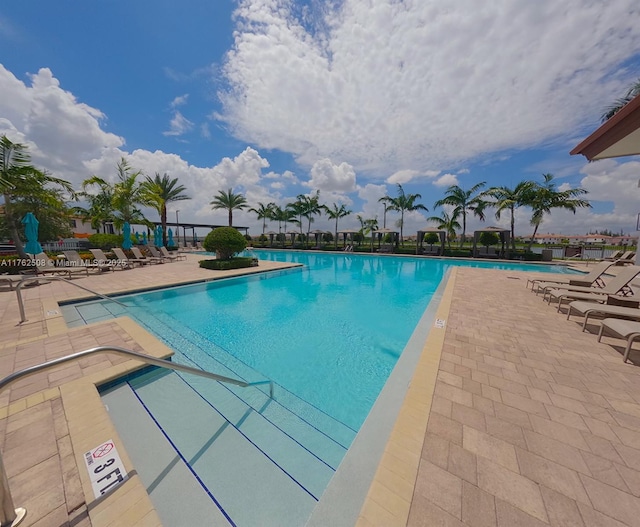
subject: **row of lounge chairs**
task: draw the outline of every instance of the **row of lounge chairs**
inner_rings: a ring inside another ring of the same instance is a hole
[[[634,341],[640,339],[640,301],[628,298],[634,293],[630,283],[640,275],[640,266],[632,265],[618,271],[616,275],[605,278],[606,271],[616,263],[603,261],[596,265],[591,272],[577,279],[568,277],[559,277],[555,279],[541,278],[532,278],[527,281],[527,286],[531,285],[531,290],[538,294],[542,291],[543,297],[549,301],[557,300],[559,312],[563,303],[568,302],[567,311],[567,320],[572,316],[583,316],[582,331],[586,329],[589,321],[596,317],[602,320],[598,335],[598,342],[606,334],[627,340],[622,360],[627,363]]]

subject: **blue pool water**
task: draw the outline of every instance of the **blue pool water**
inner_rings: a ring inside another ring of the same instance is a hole
[[[302,263],[305,267],[290,271],[167,289],[122,297],[128,308],[126,313],[114,309],[114,305],[103,301],[63,308],[70,323],[92,322],[108,316],[128,314],[174,347],[183,360],[203,366],[202,351],[210,348],[235,358],[236,364],[226,363],[232,372],[239,374],[246,365],[259,376],[270,378],[283,388],[337,420],[356,430],[362,424],[447,269],[455,265],[520,270],[566,272],[566,268],[510,263],[473,262],[437,259],[277,251],[256,251],[260,259]],[[175,346],[175,335],[198,335],[198,346]]]

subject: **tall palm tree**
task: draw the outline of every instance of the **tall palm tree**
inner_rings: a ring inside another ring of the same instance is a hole
[[[485,186],[486,182],[481,182],[466,190],[457,185],[450,186],[445,193],[445,197],[435,203],[435,207],[439,207],[445,205],[453,206],[452,216],[457,217],[462,217],[462,231],[460,245],[461,248],[465,240],[466,232],[466,225],[467,213],[470,212],[479,217],[480,220],[485,221],[484,210],[486,203],[483,199],[484,194],[477,192]]]
[[[338,223],[339,219],[349,215],[353,212],[347,209],[344,204],[339,204],[333,203],[331,208],[325,205],[324,209],[328,218],[331,219],[335,219],[335,247],[337,250],[338,244]]]
[[[405,194],[404,190],[401,184],[397,184],[398,195],[394,198],[387,196],[384,197],[389,204],[386,209],[400,212],[401,216],[399,222],[401,243],[404,245],[403,233],[404,221],[404,213],[420,210],[429,211],[424,205],[415,203],[416,200],[422,198],[421,194]]]
[[[228,226],[233,226],[233,210],[240,210],[245,209],[248,205],[246,198],[241,194],[234,194],[232,188],[229,188],[227,192],[220,190],[218,193],[210,203],[210,204],[214,210],[219,209],[224,209],[228,211]]]
[[[14,143],[4,134],[0,139],[0,192],[4,199],[4,208],[6,224],[17,251],[21,258],[28,258],[19,235],[21,225],[19,224],[20,218],[14,213],[13,206],[15,197],[41,194],[42,201],[46,204],[51,197],[51,189],[44,188],[50,184],[55,185],[63,191],[69,193],[75,200],[75,194],[69,182],[53,177],[31,165],[31,160],[26,146],[19,143]]]
[[[592,208],[588,200],[581,199],[578,197],[588,194],[587,190],[580,188],[570,189],[563,191],[558,190],[552,174],[543,174],[544,180],[542,184],[536,182],[533,189],[528,205],[532,208],[532,212],[531,225],[535,226],[528,248],[529,252],[530,251],[535,239],[540,224],[541,224],[545,214],[550,214],[553,208],[558,208],[569,210],[575,214],[577,208]]]
[[[262,234],[264,235],[266,228],[266,220],[271,219],[275,219],[273,216],[275,206],[277,206],[273,202],[266,204],[259,202],[257,208],[253,208],[247,209],[251,212],[256,213],[258,220],[263,220],[263,225]]]
[[[511,240],[512,250],[515,251],[515,209],[529,204],[532,198],[535,185],[534,181],[521,181],[512,189],[506,186],[494,187],[487,190],[485,195],[496,200],[486,205],[497,208],[495,214],[496,219],[500,219],[502,211],[508,210],[510,214],[510,218]]]
[[[441,213],[441,216],[432,216],[426,219],[428,221],[432,221],[437,223],[437,228],[446,231],[447,235],[447,240],[449,249],[451,249],[451,243],[456,237],[456,230],[461,228],[461,226],[457,219],[458,217],[454,214],[448,214],[444,209]]]
[[[152,207],[159,213],[162,227],[163,239],[163,245],[167,246],[167,204],[191,198],[185,194],[186,188],[182,185],[178,185],[178,178],[171,179],[169,175],[165,173],[161,176],[156,172],[154,178],[147,176],[145,181],[142,185],[144,198],[148,205]]]
[[[601,117],[601,121],[604,122],[611,118],[619,111],[629,102],[637,96],[640,95],[640,78],[631,86],[623,97],[618,99],[605,110]]]

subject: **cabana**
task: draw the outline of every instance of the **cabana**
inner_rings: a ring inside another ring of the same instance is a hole
[[[372,232],[372,237],[375,233],[378,238],[378,252],[393,252],[398,243],[399,239],[399,232],[392,229],[386,228],[382,228]],[[382,237],[387,234],[391,236],[391,242],[389,243],[381,244]]]
[[[507,250],[510,240],[510,231],[511,230],[497,227],[488,227],[474,231],[474,236],[472,253],[473,257],[480,257],[478,256],[505,258],[507,257]],[[493,254],[490,252],[480,251],[477,246],[479,239],[484,232],[491,232],[498,235],[501,246],[499,253]]]
[[[291,247],[294,248],[295,246],[295,240],[298,233],[297,231],[287,231],[286,234],[291,236]]]
[[[322,246],[322,238],[326,233],[326,231],[319,230],[315,230],[308,233],[307,232],[308,239],[312,233],[313,234],[315,238],[315,247],[313,248],[321,248]]]
[[[343,231],[338,231],[338,235],[342,234],[343,238],[343,248],[346,248],[347,242],[347,237],[349,237],[351,246],[355,245],[354,244],[354,238],[355,234],[359,233],[361,231],[355,230],[341,230]],[[337,245],[337,241],[336,239],[336,243]]]
[[[416,250],[416,254],[432,254],[440,256],[444,256],[446,237],[447,231],[435,228],[428,227],[417,231]],[[424,239],[425,235],[431,233],[438,234],[440,241],[440,247],[434,251],[430,250],[426,253],[423,247]]]
[[[279,233],[277,233],[273,231],[269,231],[264,234],[270,237],[270,247],[274,247],[273,246],[274,237]]]

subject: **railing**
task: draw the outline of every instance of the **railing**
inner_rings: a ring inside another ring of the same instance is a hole
[[[118,304],[126,308],[126,305],[112,298],[92,290],[69,280],[62,277],[50,276],[42,277],[44,276],[35,276],[33,277],[26,277],[21,280],[16,287],[16,292],[21,318],[20,323],[23,323],[27,321],[24,308],[24,305],[21,293],[21,288],[26,282],[45,280],[57,280],[65,282],[75,286],[100,297]],[[1,523],[0,527],[2,527]]]
[[[146,355],[119,347],[101,346],[72,354],[27,368],[13,373],[0,380],[0,393],[13,382],[40,372],[46,369],[93,354],[108,352],[118,353],[141,361],[151,365],[192,374],[218,381],[232,384],[242,387],[248,387],[266,384],[270,384],[269,397],[273,398],[274,385],[272,380],[249,382],[208,372]],[[0,527],[16,527],[26,515],[26,509],[22,508],[15,509],[11,495],[7,477],[2,460],[1,454],[0,457]]]

